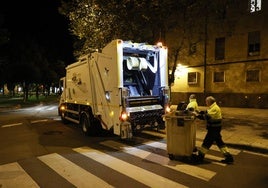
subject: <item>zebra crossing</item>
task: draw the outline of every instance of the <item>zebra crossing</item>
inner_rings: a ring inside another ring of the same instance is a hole
[[[134,147],[130,147],[121,143],[113,141],[108,141],[100,143],[108,147],[113,147],[118,149],[122,149],[123,151],[127,153],[143,159],[149,160],[160,165],[173,169],[180,172],[185,173],[204,180],[209,181],[216,173],[209,170],[203,169],[192,165],[182,164],[177,163],[173,161],[170,161],[168,157],[163,156],[140,149]],[[156,145],[156,142],[152,143],[148,143],[148,145]],[[160,143],[158,143],[160,147],[166,144]]]
[[[167,147],[165,142],[148,140],[139,145],[133,146],[120,141],[110,140],[101,141],[99,145],[107,149],[100,151],[88,146],[73,148],[69,154],[63,154],[53,153],[36,157],[36,163],[43,163],[39,167],[38,171],[43,171],[45,167],[47,172],[53,172],[56,179],[65,183],[69,187],[131,187],[131,184],[135,187],[188,187],[188,185],[179,178],[165,177],[161,171],[172,173],[175,177],[180,176],[192,178],[204,182],[209,181],[218,173],[204,166],[197,166],[185,163],[175,160],[170,160],[167,155],[163,154]],[[0,165],[0,188],[11,187],[45,187],[38,177],[38,173],[30,172],[26,165],[20,161],[7,164]],[[217,165],[222,169],[226,165],[213,161],[221,159],[220,154],[216,155],[211,155],[205,157],[212,160],[211,165]],[[121,179],[127,180],[130,185],[127,186],[119,183]],[[231,149],[230,152],[234,155],[240,154],[240,150]],[[155,170],[148,169],[145,165],[154,165]],[[102,173],[96,171],[109,172],[110,176],[108,177]],[[214,146],[210,149],[218,151]],[[200,144],[197,140],[197,145]]]

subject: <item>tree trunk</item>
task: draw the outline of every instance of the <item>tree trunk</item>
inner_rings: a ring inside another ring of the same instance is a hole
[[[170,87],[173,83],[174,85],[174,82],[175,78],[174,78],[177,65],[176,63],[178,59],[179,53],[179,49],[176,49],[174,55],[174,63],[172,69],[171,75],[169,75],[169,85]]]
[[[23,87],[24,85],[24,99],[23,97],[24,102],[28,101],[29,85],[29,84],[24,82]]]
[[[36,99],[39,100],[39,85],[37,83],[36,88]]]

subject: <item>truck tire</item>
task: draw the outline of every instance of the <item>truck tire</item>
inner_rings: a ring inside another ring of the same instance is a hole
[[[68,122],[65,118],[65,112],[63,111],[60,112],[61,117],[61,121],[65,124],[69,123]]]
[[[81,118],[81,126],[82,130],[85,135],[90,135],[91,123],[91,122],[86,114],[83,114]]]

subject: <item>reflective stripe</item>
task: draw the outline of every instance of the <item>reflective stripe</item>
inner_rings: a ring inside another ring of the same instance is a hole
[[[227,146],[223,146],[225,147],[221,147],[220,150],[223,154],[223,155],[228,154],[230,153]]]
[[[210,150],[204,147],[202,145],[199,149],[199,151],[203,154],[205,154]]]

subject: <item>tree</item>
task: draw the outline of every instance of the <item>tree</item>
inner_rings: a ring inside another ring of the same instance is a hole
[[[70,32],[76,37],[74,44],[75,51],[74,54],[79,55],[82,53],[87,53],[95,50],[101,47],[110,39],[106,37],[110,34],[107,33],[113,33],[110,27],[113,19],[112,15],[109,15],[108,13],[101,11],[100,7],[96,4],[94,0],[93,1],[83,0],[73,0],[64,2],[64,0],[59,10],[60,12],[68,18],[70,23],[69,28]]]
[[[189,32],[193,27],[193,22],[197,22],[191,11],[191,9],[196,2],[195,0],[164,0],[144,0],[140,1],[130,0],[94,0],[90,1],[84,0],[74,0],[63,3],[60,12],[70,19],[70,31],[78,38],[75,48],[77,56],[94,50],[102,47],[113,39],[118,38],[125,40],[133,40],[136,42],[144,42],[155,43],[158,41],[166,42],[166,33],[170,33],[175,32],[175,43],[173,36],[172,40],[175,45],[172,45],[169,57],[172,62],[170,66],[172,70],[172,74],[170,82],[173,82],[174,74],[179,56],[179,53],[184,49],[186,37],[190,38]]]
[[[60,12],[68,18],[70,22],[69,27],[70,32],[76,37],[75,47],[75,54],[76,56],[93,51],[96,49],[100,49],[113,39],[119,38],[123,40],[133,40],[136,42],[142,42],[155,43],[160,40],[165,40],[165,34],[168,28],[172,28],[173,26],[174,19],[169,19],[177,9],[179,2],[175,0],[143,0],[139,1],[131,0],[72,0],[70,1],[63,1]]]
[[[43,56],[42,52],[42,48],[37,44],[37,42],[33,39],[26,36],[25,37],[24,39],[18,38],[12,38],[11,41],[10,51],[9,58],[9,64],[7,65],[8,75],[7,79],[10,84],[14,84],[19,83],[24,86],[23,87],[24,95],[24,101],[28,100],[28,95],[29,85],[32,83],[40,83],[42,75],[41,76],[42,69],[45,64],[47,64],[47,59]]]
[[[63,16],[59,14],[57,8],[60,1],[47,1],[43,0],[39,2],[27,1],[16,1],[16,6],[14,6],[14,2],[8,1],[1,3],[0,10],[0,86],[7,83],[10,91],[14,91],[14,85],[18,84],[23,85],[25,94],[24,99],[27,100],[28,96],[28,90],[31,86],[46,85],[48,87],[58,81],[58,78],[62,77],[64,73],[66,65],[73,61],[73,57],[71,45],[69,45],[71,38],[64,29],[67,27],[66,20]]]
[[[7,48],[9,41],[10,34],[8,29],[5,26],[5,16],[1,14],[0,15],[0,88],[3,88],[4,85],[6,80],[6,66],[8,63],[7,52]],[[3,95],[4,93],[4,88],[3,90]]]

